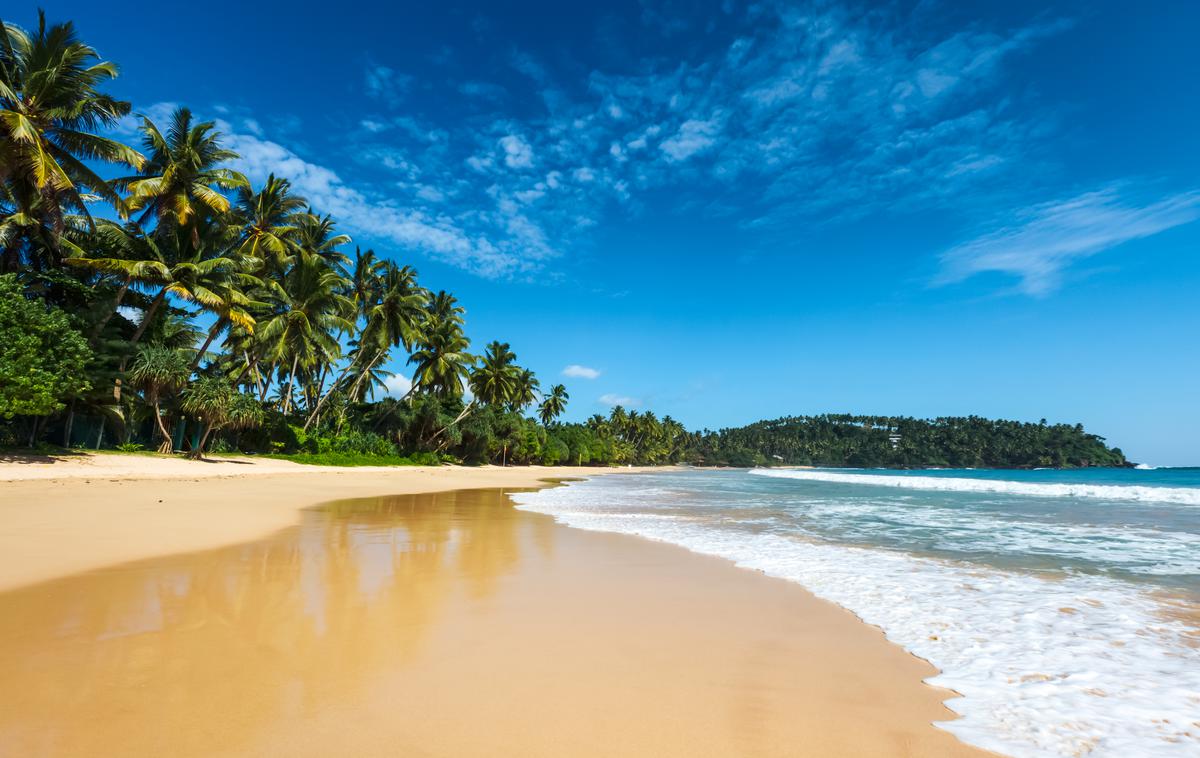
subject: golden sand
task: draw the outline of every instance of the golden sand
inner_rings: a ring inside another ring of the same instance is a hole
[[[561,527],[545,516],[515,511],[497,490],[369,498],[303,512],[299,523],[255,542],[126,563],[0,593],[0,756],[613,756],[802,756],[980,755],[929,724],[952,716],[939,702],[945,694],[921,683],[933,670],[839,608],[815,599],[801,588],[666,545]],[[171,482],[171,498],[184,499],[223,482]],[[143,482],[122,484],[125,497],[163,485]],[[219,493],[229,504],[238,499],[232,489]]]

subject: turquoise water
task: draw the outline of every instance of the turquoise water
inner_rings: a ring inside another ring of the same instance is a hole
[[[935,664],[942,673],[931,681],[962,694],[947,704],[962,717],[942,726],[968,742],[1011,755],[1200,755],[1200,469],[954,470],[755,469],[748,470],[688,470],[598,478],[555,489],[516,495],[520,507],[548,514],[571,526],[637,535],[682,546],[799,583],[883,629],[890,639]]]
[[[772,500],[771,528],[800,531],[833,542],[884,547],[979,563],[991,567],[1101,574],[1183,590],[1200,591],[1200,469],[977,470],[853,470],[773,471],[749,480],[733,477],[742,493],[730,499],[732,503],[746,496]],[[957,489],[977,480],[1015,485],[976,490]]]

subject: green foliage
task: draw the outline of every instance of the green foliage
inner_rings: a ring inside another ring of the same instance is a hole
[[[144,446],[139,443],[129,442],[116,445],[116,450],[127,453],[140,452],[145,450]]]
[[[85,339],[72,327],[69,317],[62,310],[25,297],[14,275],[0,276],[0,417],[11,419],[14,415],[44,415],[63,409],[65,400],[82,393],[91,388],[84,369],[93,355]]]
[[[1008,468],[1105,466],[1129,465],[1120,449],[1107,447],[1102,437],[1085,432],[1081,425],[1031,423],[970,417],[945,417],[929,420],[900,417],[825,415],[808,417],[788,417],[703,434],[696,439],[688,458],[698,463],[740,466],[781,464],[804,465],[892,467],[985,467]]]
[[[429,453],[419,453],[407,456],[391,455],[377,455],[349,452],[327,452],[319,453],[268,454],[264,457],[291,461],[304,464],[313,465],[348,467],[365,466],[433,466],[440,465],[444,462],[439,456]]]

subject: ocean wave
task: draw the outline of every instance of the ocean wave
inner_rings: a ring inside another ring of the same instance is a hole
[[[548,514],[568,526],[635,535],[674,544],[799,584],[882,628],[891,640],[934,664],[942,671],[929,682],[962,694],[946,702],[961,718],[937,725],[970,743],[1013,756],[1195,756],[1200,745],[1196,722],[1200,707],[1200,651],[1188,643],[1189,627],[1164,615],[1170,606],[1139,586],[1101,576],[1075,575],[1054,579],[888,550],[823,543],[777,533],[754,533],[698,518],[638,519],[660,504],[642,496],[635,481],[616,477],[512,496],[521,509]]]
[[[847,473],[816,470],[774,469],[754,469],[749,473],[761,476],[808,481],[890,487],[934,491],[990,493],[1045,497],[1072,497],[1130,501],[1157,502],[1200,506],[1200,488],[1163,487],[1139,485],[1109,485],[1074,483],[1042,483],[958,477],[941,477]]]

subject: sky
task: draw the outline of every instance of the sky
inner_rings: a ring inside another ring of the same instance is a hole
[[[617,404],[674,416],[690,428],[718,428],[786,415],[844,412],[922,416],[967,415],[1082,423],[1142,463],[1200,466],[1200,45],[1200,4],[1189,2],[818,2],[392,3],[218,3],[165,14],[162,4],[63,2],[45,5],[50,20],[74,19],[82,37],[122,68],[111,90],[157,121],[180,104],[218,123],[251,181],[286,175],[319,212],[332,214],[357,245],[417,268],[424,286],[451,291],[463,301],[474,346],[505,340],[547,386],[562,380],[572,395],[565,419],[580,420]],[[397,392],[406,384],[405,355],[390,364]]]

